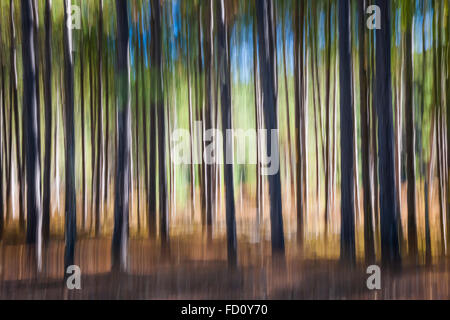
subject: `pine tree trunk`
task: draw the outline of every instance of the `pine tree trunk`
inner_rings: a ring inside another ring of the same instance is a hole
[[[380,167],[379,169],[380,183],[381,249],[382,263],[387,266],[391,266],[396,267],[400,265],[400,259],[398,229],[398,218],[396,212],[395,199],[396,195],[395,180],[393,140],[393,132],[391,78],[391,57],[390,53],[391,43],[391,34],[390,27],[387,27],[376,30],[376,105],[378,116],[378,136],[379,150],[378,154]],[[381,9],[381,25],[390,26],[390,1],[384,0],[377,0],[376,3]]]
[[[72,33],[71,28],[64,24],[64,65],[65,75],[64,79],[65,89],[65,113],[66,135],[65,170],[66,183],[65,224],[65,238],[64,275],[66,276],[67,267],[74,264],[75,247],[76,239],[76,204],[75,175],[75,140],[74,117],[74,70],[72,54]],[[64,0],[65,20],[66,22],[71,11],[69,0]]]
[[[52,69],[52,54],[51,50],[52,36],[52,29],[51,12],[52,0],[46,0],[45,5],[45,63],[44,82],[45,116],[45,145],[44,168],[44,179],[43,202],[43,213],[42,230],[44,243],[49,240],[50,228],[50,207],[51,187],[50,182],[51,160],[51,147],[52,115],[52,85],[51,81]]]
[[[275,67],[275,50],[274,35],[276,29],[273,23],[273,4],[271,0],[261,0],[256,3],[256,8],[258,27],[258,37],[261,87],[265,125],[267,132],[267,146],[266,150],[271,150],[271,155],[279,158],[279,151],[277,143],[274,146],[274,141],[278,142],[277,131],[277,115],[276,113],[277,99]],[[281,191],[280,173],[278,169],[275,173],[268,175],[270,202],[271,235],[272,247],[272,253],[284,257],[285,252],[283,226],[282,214]],[[272,140],[272,135],[276,136]],[[301,84],[298,88],[302,88]],[[297,196],[299,195],[297,190]]]
[[[118,145],[116,174],[114,216],[114,227],[112,243],[112,271],[126,271],[127,265],[128,235],[129,198],[130,166],[129,168],[130,138],[131,133],[130,122],[130,67],[129,60],[130,56],[129,47],[130,46],[129,35],[128,9],[126,0],[116,0],[117,24],[117,60],[118,100]]]
[[[232,128],[231,89],[231,82],[229,68],[230,61],[228,53],[229,47],[226,23],[227,14],[225,7],[224,0],[218,0],[217,20],[218,24],[217,36],[218,42],[218,61],[220,80],[221,106],[222,110],[222,129],[224,132]],[[227,246],[228,264],[232,267],[237,267],[237,244],[236,227],[235,208],[234,195],[233,172],[233,164],[226,161],[233,153],[233,143],[227,139],[223,145],[224,167],[224,171],[226,207],[226,222]]]

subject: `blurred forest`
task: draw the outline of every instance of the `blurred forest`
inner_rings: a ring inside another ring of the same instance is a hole
[[[80,265],[84,281],[82,291],[69,293],[70,297],[137,298],[449,298],[450,162],[450,45],[449,0],[46,0],[2,0],[0,11],[0,298],[67,298],[63,285],[68,265]],[[194,154],[206,154],[208,143],[220,144],[205,133],[212,129],[250,132],[269,130],[267,141],[247,139],[245,144],[224,144],[219,156],[245,159],[232,163],[194,163]],[[378,263],[386,273],[386,290],[376,293],[366,290],[366,266]],[[189,130],[189,164],[176,163],[176,129]],[[277,155],[281,165],[275,174],[263,175],[263,157]],[[271,134],[279,144],[271,145]],[[256,155],[256,165],[249,160]]]

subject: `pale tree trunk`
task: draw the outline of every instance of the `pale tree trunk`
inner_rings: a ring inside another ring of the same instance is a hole
[[[19,121],[18,100],[17,68],[16,41],[16,32],[14,18],[14,1],[10,0],[10,35],[11,39],[10,56],[10,85],[11,95],[10,93],[12,107],[14,114],[14,121],[16,140],[16,150],[17,168],[19,188],[19,228],[22,232],[25,227],[24,204],[24,183],[22,175],[23,171],[23,168],[20,149],[21,145]],[[11,149],[12,154],[12,146]]]
[[[327,70],[330,70],[331,48],[331,16],[330,12],[332,3],[328,3],[327,8],[326,19],[325,23],[326,27],[326,43],[325,48],[326,52],[325,63],[326,76],[325,93],[326,97],[325,98],[325,129],[326,133],[325,144],[326,153],[325,158],[325,226],[324,224],[325,231],[325,238],[328,234],[328,225],[330,214],[330,173],[331,169],[330,162],[331,158],[330,137],[330,72]],[[349,80],[351,84],[351,79],[349,79]]]
[[[257,36],[256,15],[253,18],[253,25],[252,29],[253,33],[253,55],[254,87],[255,111],[255,123],[257,140],[256,141],[256,180],[256,212],[257,232],[259,237],[259,228],[261,221],[261,213],[263,202],[262,204],[261,197],[262,186],[261,181],[261,170],[260,157],[261,149],[259,136],[260,132],[260,107],[259,103],[258,76],[257,42]]]

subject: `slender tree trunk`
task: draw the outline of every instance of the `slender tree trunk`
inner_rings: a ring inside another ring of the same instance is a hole
[[[446,101],[447,111],[446,115],[447,121],[447,175],[448,173],[447,182],[447,214],[446,218],[447,224],[447,247],[450,247],[450,237],[448,234],[450,231],[450,61],[450,30],[449,15],[450,7],[447,2],[447,12],[446,10],[447,15],[445,21],[447,21],[446,26],[447,24],[447,46],[446,44],[447,52],[446,65],[447,69],[446,88]]]
[[[363,0],[358,2],[358,12],[359,22],[358,26],[359,46],[359,64],[360,102],[360,111],[362,159],[363,202],[364,208],[364,245],[365,259],[366,263],[374,262],[375,258],[374,239],[374,235],[372,219],[373,215],[371,197],[372,193],[370,181],[370,165],[369,161],[370,147],[369,133],[370,129],[369,108],[369,103],[366,84],[367,84],[367,74],[365,42],[365,0]]]
[[[74,117],[74,72],[72,52],[72,32],[65,22],[63,31],[64,37],[64,65],[65,75],[64,79],[65,89],[65,112],[66,134],[65,169],[66,184],[65,217],[65,244],[64,267],[64,275],[67,276],[66,270],[69,266],[74,264],[75,247],[76,239],[76,201],[75,178],[75,140]],[[64,0],[64,21],[67,21],[71,11],[69,0]]]
[[[227,14],[225,7],[224,0],[217,0],[218,8],[217,13],[218,31],[217,29],[218,44],[218,61],[220,80],[220,86],[222,114],[222,130],[226,131],[232,128],[231,89],[231,82],[229,70],[229,59],[228,52],[229,48],[226,22]],[[237,266],[237,243],[236,228],[235,207],[234,196],[233,173],[233,164],[226,160],[233,156],[233,143],[227,139],[223,145],[224,159],[224,174],[225,186],[226,208],[226,220],[227,242],[228,263],[232,267]]]
[[[152,11],[154,15],[155,23],[155,53],[156,81],[157,95],[158,125],[158,156],[159,178],[159,197],[160,231],[161,243],[163,250],[168,249],[169,243],[168,199],[167,190],[166,160],[165,155],[166,147],[165,133],[166,133],[164,97],[163,76],[162,49],[162,43],[161,38],[162,34],[161,15],[161,8],[159,0],[152,0]]]
[[[109,174],[109,136],[110,130],[109,97],[109,66],[108,53],[105,56],[105,111],[106,109],[105,120],[106,127],[105,130],[105,143],[104,152],[105,156],[104,165],[104,197],[105,213],[106,215],[107,209],[108,188]]]
[[[42,230],[44,243],[49,240],[50,228],[50,207],[51,187],[50,183],[51,163],[51,153],[52,109],[52,85],[51,81],[52,69],[52,51],[51,53],[52,33],[51,8],[52,4],[52,0],[46,0],[45,5],[45,61],[44,84],[45,114],[45,145],[44,168],[44,179],[43,202],[43,213]]]
[[[195,178],[194,155],[194,146],[193,123],[193,112],[192,107],[191,86],[190,63],[190,58],[189,35],[189,27],[187,22],[185,26],[186,30],[186,45],[187,59],[186,63],[187,67],[187,73],[188,95],[189,119],[190,146],[190,185],[191,207],[191,218],[195,217],[194,216],[195,208]]]
[[[214,62],[213,64],[214,54],[214,43],[213,34],[214,30],[213,25],[214,20],[213,17],[213,2],[208,0],[206,8],[206,18],[204,40],[205,78],[205,92],[206,96],[205,111],[205,130],[211,131],[212,127],[212,111],[214,102],[213,91],[213,83],[214,79],[213,74]],[[205,165],[206,169],[206,184],[205,188],[206,194],[206,221],[207,237],[208,241],[212,241],[212,213],[213,209],[212,186],[212,165],[207,161]],[[204,140],[213,138],[206,136]]]
[[[22,33],[23,37],[22,46],[23,68],[23,82],[24,86],[23,103],[23,115],[26,129],[24,137],[26,152],[27,204],[27,229],[26,242],[30,244],[34,244],[38,271],[41,267],[41,244],[42,240],[41,225],[42,221],[40,197],[40,172],[38,146],[38,136],[36,93],[34,49],[34,40],[33,27],[33,16],[31,0],[21,0]]]
[[[97,82],[98,86],[97,95],[98,100],[97,111],[97,163],[96,173],[95,210],[95,236],[98,236],[100,233],[100,215],[101,207],[100,209],[101,193],[101,175],[102,169],[103,139],[103,83],[102,79],[103,67],[103,0],[99,0],[99,4],[98,49]]]
[[[355,160],[353,156],[354,152],[354,139],[353,112],[354,112],[352,95],[351,80],[352,68],[350,40],[351,35],[350,22],[350,0],[339,0],[339,41],[340,91],[341,155],[341,259],[351,265],[355,264],[356,257],[355,250],[355,233],[354,208],[353,202],[354,198],[354,176]]]
[[[260,157],[261,149],[259,136],[260,134],[260,110],[259,101],[258,78],[258,71],[257,48],[257,35],[256,16],[254,16],[253,25],[253,60],[254,82],[255,116],[255,123],[257,140],[256,143],[256,156],[257,160],[256,169],[256,190],[257,188],[256,196],[256,217],[258,230],[256,231],[259,232],[259,227],[261,220],[261,206],[263,205],[261,201],[261,170]]]
[[[5,208],[3,194],[4,165],[4,155],[6,150],[7,150],[5,138],[6,138],[5,129],[6,125],[5,114],[5,88],[4,84],[5,80],[4,67],[4,61],[2,40],[2,36],[1,23],[0,26],[0,66],[1,70],[0,79],[1,83],[0,90],[0,104],[1,108],[0,119],[0,241],[2,240],[4,229],[5,222],[4,209]]]
[[[148,216],[149,234],[150,238],[155,239],[157,234],[156,227],[157,229],[156,217],[156,157],[157,153],[156,142],[157,137],[156,106],[156,91],[152,89],[150,101],[150,132],[149,137],[150,141],[149,184],[149,218]],[[155,66],[155,37],[152,37],[150,43],[151,69],[152,67],[151,74],[151,85],[154,86],[155,78],[154,74]],[[155,21],[153,13],[151,16],[151,29],[155,30]]]
[[[35,64],[36,91],[37,113],[37,126],[38,132],[37,130],[38,142],[38,157],[40,164],[41,162],[41,119],[40,115],[41,111],[40,102],[40,74],[39,70],[40,66],[40,60],[39,37],[39,22],[38,5],[37,0],[32,0],[33,20],[34,18],[33,29],[33,33],[35,40],[34,44]],[[39,181],[42,189],[41,175],[39,175]]]
[[[391,78],[391,59],[390,52],[391,34],[390,27],[386,27],[376,30],[376,104],[378,115],[378,134],[380,171],[379,169],[380,183],[381,251],[382,259],[382,263],[387,266],[391,266],[395,267],[400,265],[400,259],[398,229],[398,218],[396,214],[395,201],[396,193],[394,173],[395,175],[393,152],[393,133]],[[390,26],[390,1],[384,0],[377,0],[376,3],[381,9],[381,25]]]
[[[405,54],[406,73],[405,76],[406,83],[405,84],[405,99],[406,131],[407,159],[407,172],[408,188],[407,192],[408,204],[408,252],[411,258],[417,258],[418,252],[416,218],[416,203],[415,160],[415,132],[414,128],[415,122],[413,99],[413,71],[412,42],[412,17],[407,19],[407,26],[404,34],[406,47]]]
[[[284,11],[282,14],[282,26],[281,24],[282,32],[282,39],[283,61],[283,67],[285,87],[286,111],[287,132],[288,150],[287,156],[289,160],[288,162],[289,166],[291,183],[291,191],[293,190],[295,182],[294,181],[294,175],[292,162],[291,147],[291,141],[290,118],[289,95],[288,81],[287,77],[286,56],[286,41],[285,28],[286,28],[284,20]],[[256,70],[255,73],[256,75]]]
[[[139,50],[137,49],[139,45],[138,41],[139,33],[139,29],[136,23],[135,33],[136,31],[135,56],[136,67],[135,76],[135,101],[136,105],[135,118],[135,135],[136,157],[136,184],[137,206],[137,220],[138,234],[141,228],[140,221],[140,180],[139,157],[139,148],[140,150],[139,141],[139,123],[140,111],[139,88],[138,73],[139,67]]]
[[[85,103],[84,98],[85,100],[84,87],[84,63],[83,46],[84,40],[83,42],[83,37],[81,34],[81,41],[80,64],[80,83],[81,99],[80,104],[81,102],[81,129],[82,159],[82,200],[81,223],[81,227],[84,231],[86,227],[86,211],[87,207],[86,194],[86,158],[85,153],[86,155],[85,136]]]
[[[21,143],[19,122],[18,99],[17,74],[16,35],[14,17],[14,1],[10,0],[10,35],[11,39],[10,56],[10,62],[11,66],[10,71],[10,79],[11,101],[14,114],[14,122],[16,137],[16,150],[17,168],[19,188],[19,228],[22,232],[25,227],[24,204],[24,182],[22,176],[22,163],[20,149]],[[10,127],[10,128],[12,132],[12,127]]]
[[[112,271],[126,271],[127,265],[128,231],[129,201],[129,184],[130,180],[129,171],[130,135],[130,93],[129,36],[128,9],[126,0],[116,0],[117,24],[117,63],[118,99],[118,145],[115,192],[114,227],[112,243]]]
[[[276,62],[274,53],[275,49],[274,36],[276,29],[273,23],[273,4],[271,0],[261,0],[256,3],[256,8],[258,27],[258,35],[260,70],[260,76],[262,87],[263,105],[265,125],[267,132],[267,150],[271,150],[271,155],[279,158],[278,139],[276,107],[277,103],[277,92],[275,86],[276,82],[275,67]],[[279,169],[274,173],[273,171],[268,177],[269,184],[270,204],[271,235],[272,247],[272,253],[284,257],[285,250],[284,241],[281,195],[281,186]],[[302,86],[300,83],[300,90]],[[299,195],[297,190],[297,197]]]
[[[296,179],[297,219],[297,241],[300,245],[303,243],[304,231],[304,203],[303,164],[305,156],[303,153],[303,137],[302,139],[303,131],[302,126],[304,122],[302,118],[304,105],[303,76],[302,72],[303,68],[303,27],[294,29],[294,83],[295,87],[294,91],[295,95],[295,133],[296,155]],[[296,1],[296,6],[294,18],[294,25],[298,25],[303,26],[304,12],[304,2],[298,3]],[[265,85],[261,75],[261,81],[263,90],[268,90],[264,86]],[[266,108],[265,103],[263,104],[264,112],[264,116],[267,117]],[[283,240],[283,253],[284,251],[284,238]],[[276,104],[276,94],[275,96],[275,106]],[[300,8],[296,7],[300,4]],[[267,91],[264,95],[268,95]],[[260,72],[263,71],[261,67]]]

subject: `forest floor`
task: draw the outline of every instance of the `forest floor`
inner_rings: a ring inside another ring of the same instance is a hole
[[[336,258],[325,258],[297,252],[295,243],[286,242],[286,259],[282,262],[273,260],[270,253],[270,242],[265,240],[257,244],[239,240],[239,267],[230,270],[226,261],[226,246],[224,239],[218,238],[207,244],[202,237],[175,237],[171,239],[170,254],[162,258],[158,242],[145,239],[131,239],[129,243],[129,267],[127,273],[115,274],[110,273],[110,238],[92,239],[88,238],[77,241],[76,262],[81,268],[81,290],[67,290],[62,278],[63,270],[64,243],[62,239],[53,239],[43,253],[43,269],[38,275],[34,270],[32,260],[23,244],[0,244],[0,299],[450,299],[450,260],[434,258],[433,265],[428,267],[414,265],[404,260],[401,271],[393,273],[381,268],[381,290],[368,290],[366,282],[370,275],[366,273],[367,266],[360,260],[354,269],[342,266]]]

